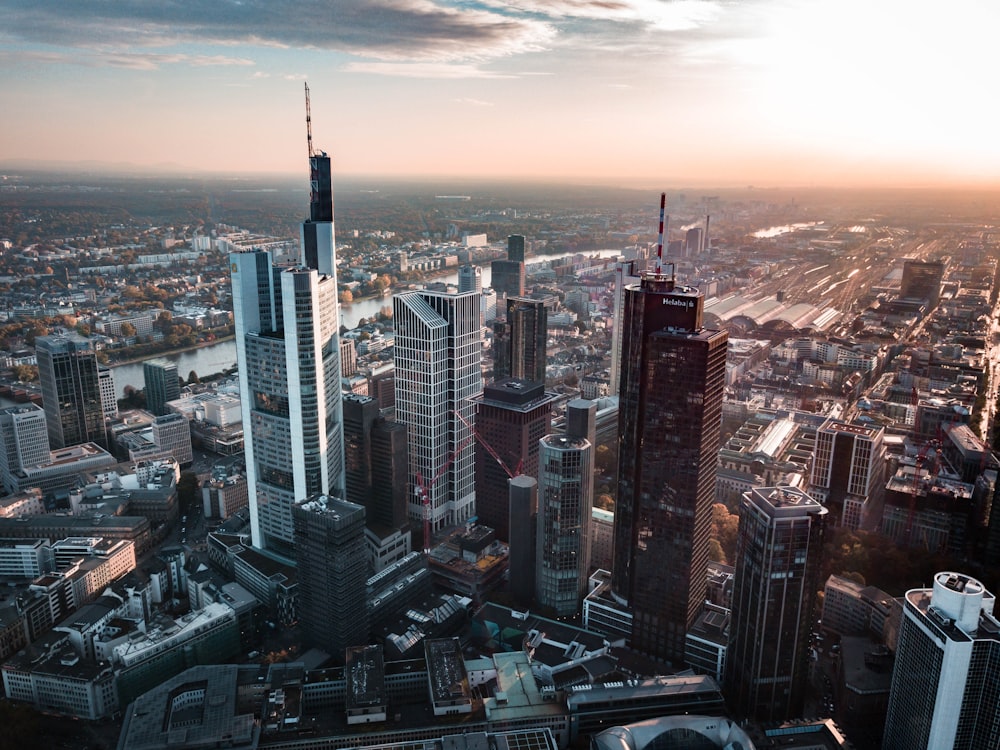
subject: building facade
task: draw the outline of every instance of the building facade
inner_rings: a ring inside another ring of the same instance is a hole
[[[495,337],[493,346],[494,366],[494,381],[512,377],[528,381],[545,382],[547,333],[547,310],[543,301],[519,297],[508,297],[506,301],[506,318],[494,324]]]
[[[317,496],[293,506],[295,529],[295,555],[298,571],[298,613],[306,644],[323,649],[340,663],[348,647],[367,643],[368,638],[365,597],[368,574],[364,540],[365,510],[359,505],[328,496]]]
[[[686,631],[699,614],[705,596],[708,541],[714,497],[728,333],[702,327],[704,297],[696,288],[676,286],[672,274],[650,273],[625,289],[619,408],[619,461],[612,582],[613,595],[633,611],[631,645],[639,651],[679,663],[684,659]]]
[[[931,589],[914,589],[906,592],[882,746],[886,750],[918,748],[962,748],[977,750],[1000,747],[1000,623],[993,613],[995,598],[978,580],[959,573],[941,572],[936,575]]]
[[[19,483],[17,476],[26,467],[43,465],[50,461],[49,442],[45,412],[34,403],[9,407],[0,411],[0,478],[6,491],[10,493],[18,492]]]
[[[335,258],[330,158],[324,154],[310,156],[311,184],[310,217],[302,224],[300,262],[294,266],[277,266],[267,251],[236,252],[230,256],[240,383],[253,545],[291,558],[293,529],[291,508],[294,503],[317,494],[344,495],[338,291]]]
[[[741,504],[729,647],[726,656],[726,694],[736,716],[766,722],[800,718],[808,682],[808,651],[826,527],[827,510],[807,493],[792,487],[755,488],[744,495]]]
[[[147,361],[143,363],[143,370],[145,389],[146,409],[155,415],[164,415],[169,413],[165,403],[180,398],[180,386],[176,362],[161,358]]]
[[[74,333],[38,337],[35,342],[40,381],[50,443],[53,449],[93,442],[106,449],[109,445],[105,427],[104,407],[96,351],[89,339]]]
[[[541,382],[530,382],[513,378],[509,378],[486,386],[481,397],[476,399],[477,407],[476,426],[480,439],[475,448],[475,467],[476,509],[479,522],[494,529],[501,540],[510,541],[511,537],[508,480],[511,476],[522,473],[536,478],[539,465],[539,440],[550,431],[552,405],[556,395],[545,391]]]
[[[475,404],[469,399],[482,393],[481,356],[481,328],[479,322],[479,296],[473,292],[453,294],[423,290],[394,296],[396,399],[396,419],[407,425],[410,449],[408,485],[411,489],[409,511],[411,519],[424,519],[425,505],[421,484],[427,491],[426,504],[431,534],[468,520],[476,513],[474,474],[475,452],[470,425],[475,421]]]
[[[852,424],[836,420],[829,420],[817,430],[810,486],[810,494],[830,509],[834,523],[855,530],[860,529],[869,516],[872,508],[878,504],[884,491],[885,453],[883,442],[884,428]]]
[[[561,435],[548,435],[540,440],[536,545],[536,573],[535,596],[539,605],[553,609],[557,617],[570,617],[579,613],[582,599],[586,592],[590,567],[595,447],[592,441],[596,408],[593,402],[576,399],[568,407],[574,413],[567,419],[567,432]]]

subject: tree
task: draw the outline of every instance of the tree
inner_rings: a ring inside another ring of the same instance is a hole
[[[735,561],[739,519],[738,515],[730,513],[724,503],[715,503],[712,507],[712,529],[710,535],[710,539],[718,541],[723,555],[722,563],[727,561],[731,563]]]
[[[128,322],[124,322],[121,326],[121,336],[126,338],[134,336],[136,333],[136,329],[134,325]]]
[[[20,364],[15,366],[12,368],[16,380],[22,382],[31,382],[37,380],[38,376],[38,370],[37,366]]]
[[[190,384],[197,384],[201,382],[196,370],[191,370],[188,376],[187,383]]]
[[[341,304],[351,304],[353,301],[353,293],[349,290],[345,290],[339,293],[339,300]]]
[[[713,562],[725,564],[727,563],[727,559],[719,542],[715,539],[709,539],[708,548],[708,559]]]

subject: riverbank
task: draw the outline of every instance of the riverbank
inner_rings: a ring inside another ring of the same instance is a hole
[[[125,359],[109,359],[105,366],[114,368],[122,366],[131,365],[162,357],[170,357],[212,346],[229,341],[235,340],[235,334],[220,336],[210,341],[203,341],[191,346],[183,347],[156,352],[152,352],[142,356],[125,358]]]

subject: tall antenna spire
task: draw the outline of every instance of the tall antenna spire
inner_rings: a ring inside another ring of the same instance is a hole
[[[662,258],[664,238],[665,210],[665,192],[661,193],[658,236],[657,255],[655,270],[657,276],[662,275]]]
[[[306,122],[307,130],[307,137],[308,155],[311,159],[314,155],[312,135],[311,122],[310,90],[307,81],[305,85]]]

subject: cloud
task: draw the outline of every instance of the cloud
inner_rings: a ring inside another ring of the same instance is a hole
[[[20,52],[0,51],[0,61],[20,64],[31,63],[66,64],[93,68],[104,67],[112,67],[139,70],[155,70],[168,65],[186,65],[194,67],[223,66],[253,66],[254,61],[244,58],[229,57],[221,55],[205,55],[96,51],[50,52],[34,50]]]
[[[21,41],[82,48],[120,50],[124,48],[167,46],[185,43],[308,48],[343,52],[384,61],[450,61],[487,60],[529,50],[540,49],[555,36],[555,29],[545,20],[458,5],[452,7],[439,0],[236,0],[207,3],[197,0],[149,3],[145,0],[118,0],[108,3],[55,0],[0,0],[0,15],[4,20],[6,37]]]
[[[381,62],[352,62],[343,67],[346,72],[429,79],[466,79],[471,78],[492,79],[515,78],[515,75],[485,70],[473,64],[447,63],[403,63]]]
[[[515,9],[521,12],[551,19],[578,19],[617,22],[633,22],[643,26],[666,31],[679,31],[699,28],[717,18],[723,9],[717,0],[495,0],[488,0],[493,7],[505,7]]]

